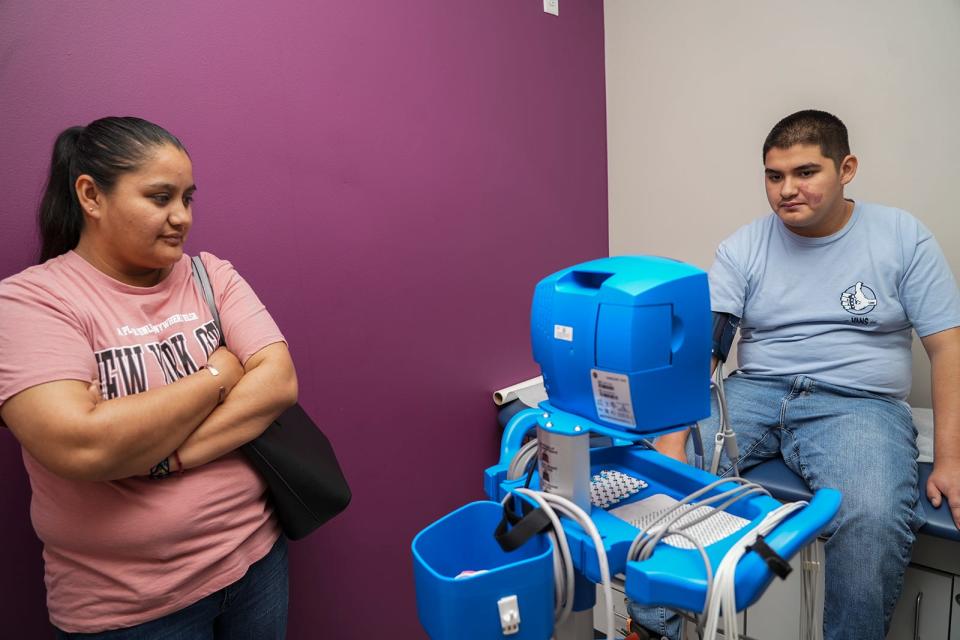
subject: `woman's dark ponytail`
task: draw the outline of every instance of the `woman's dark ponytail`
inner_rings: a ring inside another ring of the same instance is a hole
[[[84,225],[84,218],[75,189],[76,180],[81,175],[89,175],[103,192],[109,193],[120,175],[136,170],[156,147],[168,144],[185,151],[181,141],[160,126],[139,118],[131,117],[107,117],[92,122],[85,127],[77,126],[68,128],[59,135],[54,145],[47,185],[39,208],[38,223],[42,243],[40,257],[41,263],[74,249],[78,244]]]
[[[84,222],[74,187],[76,158],[79,138],[85,127],[75,126],[67,129],[59,135],[54,145],[47,185],[39,208],[39,227],[42,243],[40,258],[40,263],[76,248]]]

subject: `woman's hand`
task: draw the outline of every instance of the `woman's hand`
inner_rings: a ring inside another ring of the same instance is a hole
[[[231,395],[181,444],[178,451],[183,468],[189,469],[214,460],[259,436],[282,411],[297,402],[298,386],[293,363],[285,342],[276,342],[265,347],[248,358],[244,364],[245,373]],[[233,355],[218,349],[208,361],[216,367],[221,366],[219,358],[223,357],[228,364]]]
[[[94,407],[103,400],[100,388],[100,384],[98,380],[93,380],[88,387],[87,391]]]
[[[209,365],[217,369],[220,374],[221,383],[224,387],[225,392],[228,394],[243,376],[245,372],[243,366],[235,355],[225,347],[218,347],[209,357],[207,361]]]

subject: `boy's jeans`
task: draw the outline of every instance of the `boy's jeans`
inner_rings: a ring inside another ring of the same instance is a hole
[[[813,490],[829,487],[842,491],[841,509],[823,534],[829,537],[826,544],[824,640],[883,640],[900,591],[916,530],[923,524],[922,508],[919,503],[916,434],[909,405],[902,401],[864,391],[818,382],[804,376],[778,377],[734,374],[724,382],[730,422],[736,433],[740,459],[737,463],[741,472],[777,456]],[[642,609],[631,602],[629,611],[636,622],[667,638],[679,638],[680,620],[661,609]],[[701,424],[704,443],[705,466],[709,469],[714,452],[714,435],[718,429],[716,402],[710,418]],[[732,466],[724,451],[719,464],[719,475],[728,475]],[[692,441],[687,443],[688,458],[692,460]]]

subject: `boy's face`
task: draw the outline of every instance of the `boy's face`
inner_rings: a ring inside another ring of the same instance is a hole
[[[799,235],[810,237],[824,237],[840,230],[849,218],[849,211],[843,196],[843,187],[853,179],[857,168],[857,158],[851,155],[845,157],[838,168],[833,160],[822,155],[819,145],[797,144],[785,149],[771,148],[765,158],[765,183],[768,200],[772,209],[789,229]]]

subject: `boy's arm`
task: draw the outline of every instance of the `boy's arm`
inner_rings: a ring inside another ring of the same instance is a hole
[[[712,376],[718,364],[717,353],[726,360],[742,318],[747,295],[747,278],[739,260],[735,256],[741,253],[744,241],[735,239],[740,237],[739,232],[718,246],[714,262],[709,272],[712,335],[710,375]],[[686,463],[685,447],[689,429],[684,429],[656,439],[654,446],[661,453]]]
[[[661,436],[656,439],[654,443],[656,450],[662,454],[680,461],[687,464],[686,448],[686,444],[689,433],[689,429],[682,429],[682,430]],[[712,376],[717,366],[718,362],[716,357],[712,357],[710,371]]]
[[[954,522],[960,529],[960,326],[920,338],[930,359],[931,365],[932,393],[935,431],[934,436],[934,467],[926,486],[927,496],[934,507],[939,507],[943,497],[947,500]]]

